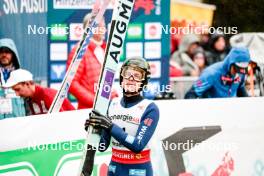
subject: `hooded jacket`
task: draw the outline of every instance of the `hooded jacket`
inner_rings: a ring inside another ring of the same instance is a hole
[[[245,75],[238,73],[234,75],[230,75],[230,70],[232,65],[237,62],[250,62],[250,57],[248,49],[244,48],[233,48],[223,61],[214,64],[206,68],[202,73],[198,80],[194,84],[189,92],[185,96],[185,98],[192,98],[196,97],[205,98],[221,98],[228,97],[247,96],[245,88]],[[224,78],[228,78],[228,82]]]
[[[13,53],[13,58],[12,60],[13,64],[13,68],[10,70],[8,71],[10,72],[19,68],[20,68],[20,61],[19,56],[17,50],[17,49],[13,40],[8,38],[3,38],[5,39],[0,39],[0,48],[5,47],[10,49]],[[0,64],[0,74],[1,78],[0,81],[0,85],[3,85],[6,81],[5,82],[3,72],[3,68]]]
[[[187,76],[191,75],[192,70],[198,70],[198,66],[195,64],[187,53],[187,51],[190,45],[194,43],[198,43],[199,42],[199,38],[194,34],[189,34],[184,36],[179,46],[179,50],[173,53],[171,57],[170,62],[171,66],[181,65],[179,66],[182,68],[183,76]]]
[[[13,40],[8,38],[2,38],[4,39],[0,39],[0,48],[4,47],[8,48],[12,51],[13,55],[12,61],[13,65],[13,67],[12,68],[4,69],[0,64],[0,93],[1,91],[1,86],[6,83],[7,79],[5,78],[9,78],[11,70],[12,71],[20,68],[20,61],[17,49]],[[24,101],[22,98],[13,98],[15,96],[16,96],[14,91],[10,88],[3,91],[2,91],[4,96],[7,97],[7,96],[12,97],[12,107],[13,111],[12,113],[2,115],[0,118],[0,120],[3,118],[20,117],[25,116],[25,112]],[[5,77],[4,79],[4,75],[5,73]]]

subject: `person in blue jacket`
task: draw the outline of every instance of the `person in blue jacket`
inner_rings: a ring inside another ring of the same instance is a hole
[[[202,73],[198,79],[193,85],[189,91],[185,95],[185,99],[198,98],[214,98],[237,97],[246,97],[248,96],[247,92],[245,88],[245,84],[247,72],[247,68],[250,61],[250,57],[248,49],[242,47],[240,48],[233,48],[226,57],[224,61],[218,62],[206,68]]]
[[[13,40],[8,38],[2,38],[4,39],[0,39],[0,86],[3,86],[7,81],[10,76],[10,73],[15,70],[20,68],[20,62],[16,46]]]
[[[0,98],[8,98],[8,101],[12,101],[9,108],[6,108],[12,110],[12,113],[0,113],[0,120],[8,118],[18,117],[22,117],[26,115],[24,103],[23,99],[16,96],[15,92],[10,88],[4,88],[5,85],[10,76],[11,72],[15,71],[21,67],[20,62],[20,58],[18,53],[17,48],[13,40],[9,38],[1,38],[0,41]]]
[[[150,156],[150,149],[148,144],[157,126],[159,118],[159,109],[153,101],[145,99],[140,95],[143,88],[147,83],[150,76],[150,66],[143,58],[132,58],[124,61],[120,73],[120,83],[123,90],[123,97],[113,99],[110,104],[107,117],[105,117],[94,111],[90,114],[90,118],[86,122],[85,126],[87,127],[90,125],[98,129],[102,129],[101,138],[99,146],[99,151],[105,151],[112,141],[112,156],[110,164],[108,168],[108,176],[152,176],[153,173]]]

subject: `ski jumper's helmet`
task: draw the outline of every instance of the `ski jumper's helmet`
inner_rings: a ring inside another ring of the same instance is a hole
[[[143,84],[142,87],[145,85],[147,85],[148,81],[150,78],[150,66],[146,60],[140,57],[132,57],[134,58],[130,58],[124,61],[120,71],[120,86],[123,80],[123,76],[122,75],[123,69],[127,68],[125,67],[130,67],[140,70],[142,70],[144,74],[144,79],[143,77],[142,84]]]

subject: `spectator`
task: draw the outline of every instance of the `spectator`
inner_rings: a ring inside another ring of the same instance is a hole
[[[28,110],[27,115],[32,115],[43,114],[47,113],[49,109],[56,94],[56,90],[49,88],[44,88],[40,86],[35,84],[33,80],[33,76],[29,71],[22,69],[18,69],[12,72],[11,71],[10,77],[7,81],[5,85],[5,87],[10,88],[10,87],[15,91],[17,95],[22,97],[25,98],[26,102],[27,110]],[[74,108],[68,99],[65,99],[61,108],[60,111],[74,110]]]
[[[194,51],[198,46],[199,48],[199,38],[194,34],[187,34],[189,35],[185,35],[182,40],[179,47],[179,50],[173,53],[170,60],[170,65],[177,68],[178,64],[181,68],[181,69],[183,76],[198,76],[199,72],[199,70],[197,66],[192,60],[191,57],[192,59]]]
[[[13,103],[8,103],[10,107],[8,107],[11,111],[5,114],[0,114],[0,119],[2,119],[14,117],[20,117],[25,116],[25,112],[24,101],[23,99],[16,96],[14,91],[10,88],[11,89],[5,89],[1,88],[3,87],[10,76],[10,73],[15,70],[20,68],[19,56],[17,50],[17,49],[13,40],[8,38],[2,38],[4,39],[0,39],[0,97],[3,98],[8,98],[7,101],[11,101]]]
[[[244,48],[233,48],[230,52],[226,57],[224,61],[216,63],[206,68],[203,72],[199,78],[194,84],[190,90],[186,93],[185,97],[186,99],[191,98],[210,98],[233,97],[244,97],[248,96],[245,87],[245,81],[247,68],[250,61],[250,57],[248,49]]]
[[[206,32],[204,33],[202,33],[200,38],[201,38],[200,44],[203,49],[205,50],[209,50],[209,40],[210,42],[209,38],[210,40],[210,35]]]
[[[12,39],[4,38],[5,39],[0,39],[0,86],[5,84],[10,75],[11,71],[15,70],[19,68],[20,68],[19,58],[17,50],[15,45]]]
[[[103,19],[98,27],[98,31],[94,33],[93,37],[88,45],[85,53],[79,66],[76,74],[71,84],[69,91],[71,94],[75,96],[78,102],[78,109],[92,108],[96,89],[101,69],[102,64],[104,60],[104,56],[105,52],[104,51],[106,44],[104,41],[104,37],[105,23]],[[67,63],[67,70],[74,56],[78,43],[70,53]],[[91,17],[91,14],[87,14],[84,18],[83,23],[83,28],[85,28]]]
[[[207,61],[204,50],[200,47],[198,48],[194,51],[193,57],[192,59],[194,63],[198,66],[199,70],[199,76],[203,70],[204,70],[207,65]]]
[[[209,49],[206,53],[207,61],[208,61],[208,65],[210,65],[217,62],[221,61],[225,60],[224,59],[228,53],[229,52],[229,48],[227,46],[224,34],[223,34],[220,32],[217,33],[212,35],[209,41]]]

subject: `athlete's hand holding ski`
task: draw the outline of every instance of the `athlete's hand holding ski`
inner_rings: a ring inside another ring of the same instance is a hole
[[[87,130],[89,126],[91,126],[96,129],[102,129],[111,130],[113,124],[112,123],[111,119],[109,117],[102,115],[98,112],[97,113],[94,109],[89,115],[89,119],[86,120],[85,125],[85,129]]]

